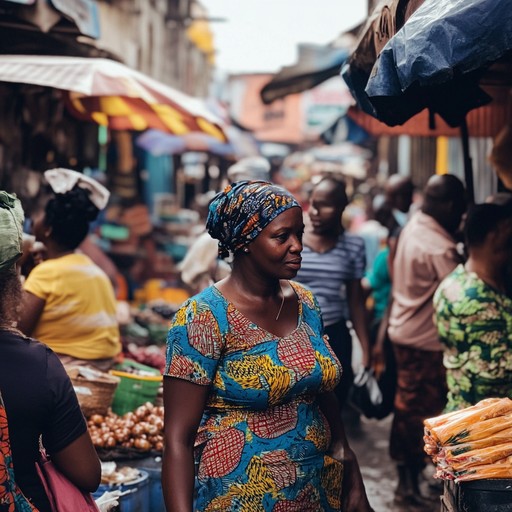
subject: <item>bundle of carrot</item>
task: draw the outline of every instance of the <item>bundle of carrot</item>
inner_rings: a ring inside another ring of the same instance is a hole
[[[425,433],[424,438],[426,454],[430,455],[437,469],[435,476],[441,479],[452,480],[456,482],[492,478],[512,478],[512,401],[508,398],[490,398],[481,401],[476,405],[457,411],[452,412],[424,421]]]

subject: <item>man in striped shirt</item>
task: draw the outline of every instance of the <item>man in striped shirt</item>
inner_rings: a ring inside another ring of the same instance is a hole
[[[363,363],[366,368],[370,366],[368,329],[365,320],[365,309],[361,280],[364,275],[366,264],[364,240],[360,237],[346,232],[341,223],[341,216],[348,202],[344,181],[328,177],[320,181],[313,189],[310,202],[309,217],[304,237],[301,268],[297,275],[296,280],[308,286],[313,292],[319,301],[326,334],[333,349],[343,366],[343,377],[336,391],[341,406],[345,401],[354,377],[352,367],[352,338],[346,320],[350,320],[361,343],[363,354]]]

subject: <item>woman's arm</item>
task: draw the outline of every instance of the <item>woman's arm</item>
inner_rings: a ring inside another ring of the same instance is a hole
[[[346,437],[337,399],[334,393],[330,392],[319,395],[319,401],[320,407],[328,422],[331,432],[331,443],[329,454],[332,457],[343,462],[342,501],[342,510],[345,512],[373,512],[367,498],[361,474],[356,456],[350,447]]]
[[[51,454],[52,459],[60,471],[70,480],[81,489],[85,491],[92,492],[96,491],[100,483],[101,477],[101,465],[99,459],[88,432],[87,431],[63,449],[58,452]]]
[[[371,359],[369,337],[366,319],[366,313],[363,290],[360,279],[352,279],[346,283],[347,297],[351,322],[361,344],[363,355],[363,360],[362,362],[365,368],[369,368],[371,363]]]
[[[384,352],[384,347],[387,336],[387,331],[389,323],[389,320],[392,303],[392,299],[390,296],[389,302],[379,326],[375,343],[375,345],[372,350],[372,365],[377,379],[386,369],[386,356]]]
[[[201,420],[210,388],[206,386],[195,384],[185,380],[171,377],[164,377],[164,447],[162,471],[162,484],[165,503],[167,512],[192,512],[194,484],[194,444],[197,430]]]
[[[42,313],[45,305],[45,300],[38,297],[30,292],[24,291],[23,294],[23,302],[18,323],[18,327],[25,335],[30,336],[32,335]]]

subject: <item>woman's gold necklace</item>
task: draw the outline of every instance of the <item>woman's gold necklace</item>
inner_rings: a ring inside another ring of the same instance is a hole
[[[277,315],[275,319],[277,321],[279,318],[284,304],[285,298],[283,290],[280,282],[279,281],[279,286],[281,293],[282,297],[281,302]]]

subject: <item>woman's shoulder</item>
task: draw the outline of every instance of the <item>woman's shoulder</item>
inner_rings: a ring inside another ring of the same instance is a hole
[[[49,259],[45,260],[38,264],[32,269],[27,277],[27,281],[32,280],[40,276],[47,276],[54,275],[58,272],[59,266],[55,259]]]
[[[307,286],[303,284],[296,281],[288,281],[294,290],[298,297],[299,301],[306,305],[310,309],[315,309],[319,308],[317,300],[312,290]]]
[[[477,274],[466,270],[464,265],[460,264],[449,274],[442,280],[434,295],[434,304],[438,312],[445,311],[452,315],[455,314],[469,314],[476,311],[480,304],[480,308],[487,309],[489,300],[493,300],[493,294],[492,289],[488,287],[484,281],[479,278]],[[467,306],[471,303],[471,307]]]
[[[93,262],[89,257],[84,254],[78,253],[74,253],[55,258],[51,258],[43,261],[34,267],[27,278],[27,282],[40,279],[57,279],[69,275],[70,272],[76,272],[77,269],[87,269],[92,267],[100,273],[103,273],[99,267],[93,263]]]
[[[37,340],[31,338],[16,330],[0,330],[0,342],[2,343],[1,347],[8,347],[13,350],[27,351],[27,354],[40,355],[45,354],[46,350],[50,350],[47,346]]]
[[[219,300],[222,302],[226,302],[222,294],[219,290],[214,284],[205,288],[201,291],[190,297],[182,304],[182,307],[186,307],[193,303],[198,304],[203,304],[207,306],[209,305],[214,306]]]
[[[0,353],[5,363],[9,364],[18,365],[22,363],[24,371],[31,375],[46,375],[49,366],[52,360],[57,359],[57,357],[51,349],[46,345],[32,338],[25,336],[21,333],[8,331],[2,331],[0,334],[0,342],[1,346]]]
[[[175,315],[175,319],[186,317],[187,321],[192,321],[203,313],[210,312],[214,317],[226,313],[228,302],[217,288],[213,285],[206,288],[200,292],[189,298],[180,306]]]

